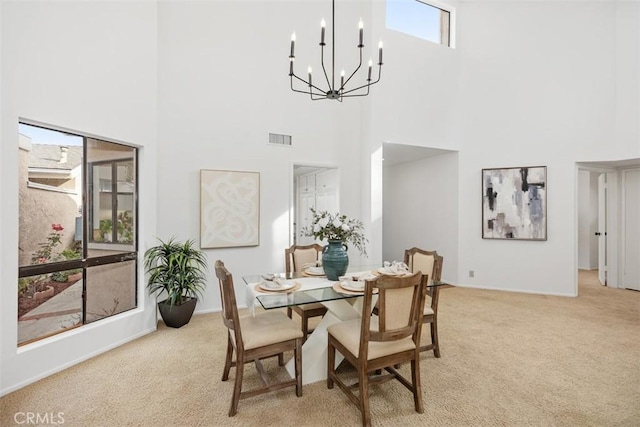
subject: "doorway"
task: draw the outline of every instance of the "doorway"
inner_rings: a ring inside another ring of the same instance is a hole
[[[293,182],[292,219],[290,243],[298,245],[307,245],[315,242],[314,237],[305,235],[303,231],[311,225],[311,208],[321,211],[339,212],[339,176],[337,168],[303,165],[293,165]]]
[[[586,271],[596,271],[599,284],[616,288],[629,288],[628,282],[640,289],[640,284],[634,285],[640,276],[637,260],[640,253],[640,228],[639,224],[640,200],[640,184],[636,183],[637,178],[633,171],[640,171],[640,158],[607,162],[582,162],[577,164],[577,261],[578,277]],[[576,295],[578,291],[578,280],[576,280]],[[634,257],[636,261],[630,261],[629,257]],[[628,232],[635,233],[631,237]]]

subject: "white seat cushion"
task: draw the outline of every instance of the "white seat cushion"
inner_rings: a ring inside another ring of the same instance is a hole
[[[267,312],[258,314],[255,316],[248,315],[240,318],[242,336],[244,344],[244,348],[248,350],[276,343],[298,338],[302,338],[303,334],[296,322],[288,318],[284,313],[277,311],[269,311]]]
[[[359,356],[360,336],[361,325],[362,319],[358,318],[350,320],[336,323],[328,327],[328,332],[335,338],[345,346],[347,350],[357,357]],[[399,340],[386,342],[370,341],[367,360],[377,359],[377,358],[409,350],[415,349],[416,345],[413,341],[411,336]],[[370,329],[377,331],[378,327],[378,320],[377,316],[372,316]]]

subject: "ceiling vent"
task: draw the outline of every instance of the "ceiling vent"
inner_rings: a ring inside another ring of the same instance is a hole
[[[272,144],[288,146],[292,146],[292,137],[289,135],[277,134],[273,133],[269,133],[269,143]]]

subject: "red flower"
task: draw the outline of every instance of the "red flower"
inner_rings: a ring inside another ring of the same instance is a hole
[[[62,224],[52,224],[52,226],[51,226],[54,231],[61,231],[65,229],[60,225]]]

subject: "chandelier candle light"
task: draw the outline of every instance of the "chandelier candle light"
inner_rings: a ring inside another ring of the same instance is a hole
[[[368,65],[368,76],[365,84],[358,86],[354,88],[346,89],[346,86],[362,66],[363,46],[363,30],[364,26],[361,19],[358,26],[358,34],[359,64],[346,80],[344,68],[341,72],[340,76],[340,86],[336,86],[335,81],[335,0],[332,0],[332,60],[331,81],[325,68],[324,59],[326,21],[322,18],[321,25],[320,41],[321,51],[321,63],[328,90],[322,89],[312,83],[312,69],[310,65],[308,68],[308,79],[305,80],[294,73],[295,49],[295,45],[296,37],[295,32],[292,34],[289,60],[290,64],[289,74],[291,82],[291,89],[295,92],[309,94],[312,100],[328,99],[332,99],[340,101],[345,97],[367,96],[371,85],[380,82],[383,52],[383,45],[381,40],[378,45],[378,75],[377,80],[372,81],[372,72],[373,62],[370,58]],[[301,90],[294,88],[294,78],[304,83],[308,88],[308,90]]]

